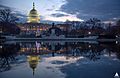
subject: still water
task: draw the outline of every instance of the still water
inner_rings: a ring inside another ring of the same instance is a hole
[[[43,42],[39,42],[35,41],[37,42],[7,42],[2,44],[0,48],[0,78],[114,78],[114,76],[116,72],[119,74],[120,74],[120,44],[118,43],[102,43],[74,42],[57,42],[53,41],[49,42],[45,41]]]

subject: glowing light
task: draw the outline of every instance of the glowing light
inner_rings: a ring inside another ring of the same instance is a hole
[[[88,34],[91,34],[91,32],[88,32]]]
[[[0,46],[1,49],[3,47],[1,46]]]
[[[118,44],[118,41],[116,41],[116,44]]]
[[[89,45],[89,48],[91,48],[91,45]]]
[[[39,42],[38,44],[36,40],[35,44],[36,42],[36,46],[37,50],[39,50],[40,44]]]
[[[116,34],[116,39],[118,37]]]
[[[58,21],[65,22],[66,20],[73,21],[84,21],[78,18],[74,15],[68,15],[70,16],[57,17],[47,16],[43,19],[45,20],[54,21]]]
[[[0,30],[0,34],[1,33],[4,31]]]

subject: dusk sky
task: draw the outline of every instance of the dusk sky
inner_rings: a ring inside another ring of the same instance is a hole
[[[33,1],[35,4],[36,9],[40,15],[41,19],[41,20],[54,21],[61,21],[63,22],[67,20],[67,19],[71,21],[81,21],[86,20],[90,18],[94,18],[92,17],[98,18],[102,20],[106,20],[110,21],[112,20],[116,20],[120,18],[120,0],[0,0],[0,7],[9,7],[13,9],[15,13],[17,13],[20,18],[23,19],[21,18],[25,19],[29,12],[32,8]]]

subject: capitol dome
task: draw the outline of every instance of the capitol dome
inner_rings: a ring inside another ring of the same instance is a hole
[[[36,8],[35,10],[35,6],[33,2],[33,8],[29,13],[28,17],[28,21],[26,22],[31,23],[40,23],[40,18],[39,13],[38,15]]]
[[[37,14],[37,10],[33,8],[30,12],[30,14]]]

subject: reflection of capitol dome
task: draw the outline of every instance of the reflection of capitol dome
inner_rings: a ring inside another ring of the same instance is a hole
[[[28,55],[28,59],[27,57],[29,64],[30,67],[33,71],[33,76],[35,71],[35,70],[38,64],[40,59],[39,56],[35,55],[30,55],[29,57]]]
[[[28,21],[26,22],[31,23],[40,23],[40,18],[39,13],[38,15],[36,8],[35,10],[35,6],[33,2],[33,8],[30,12],[28,17]]]

